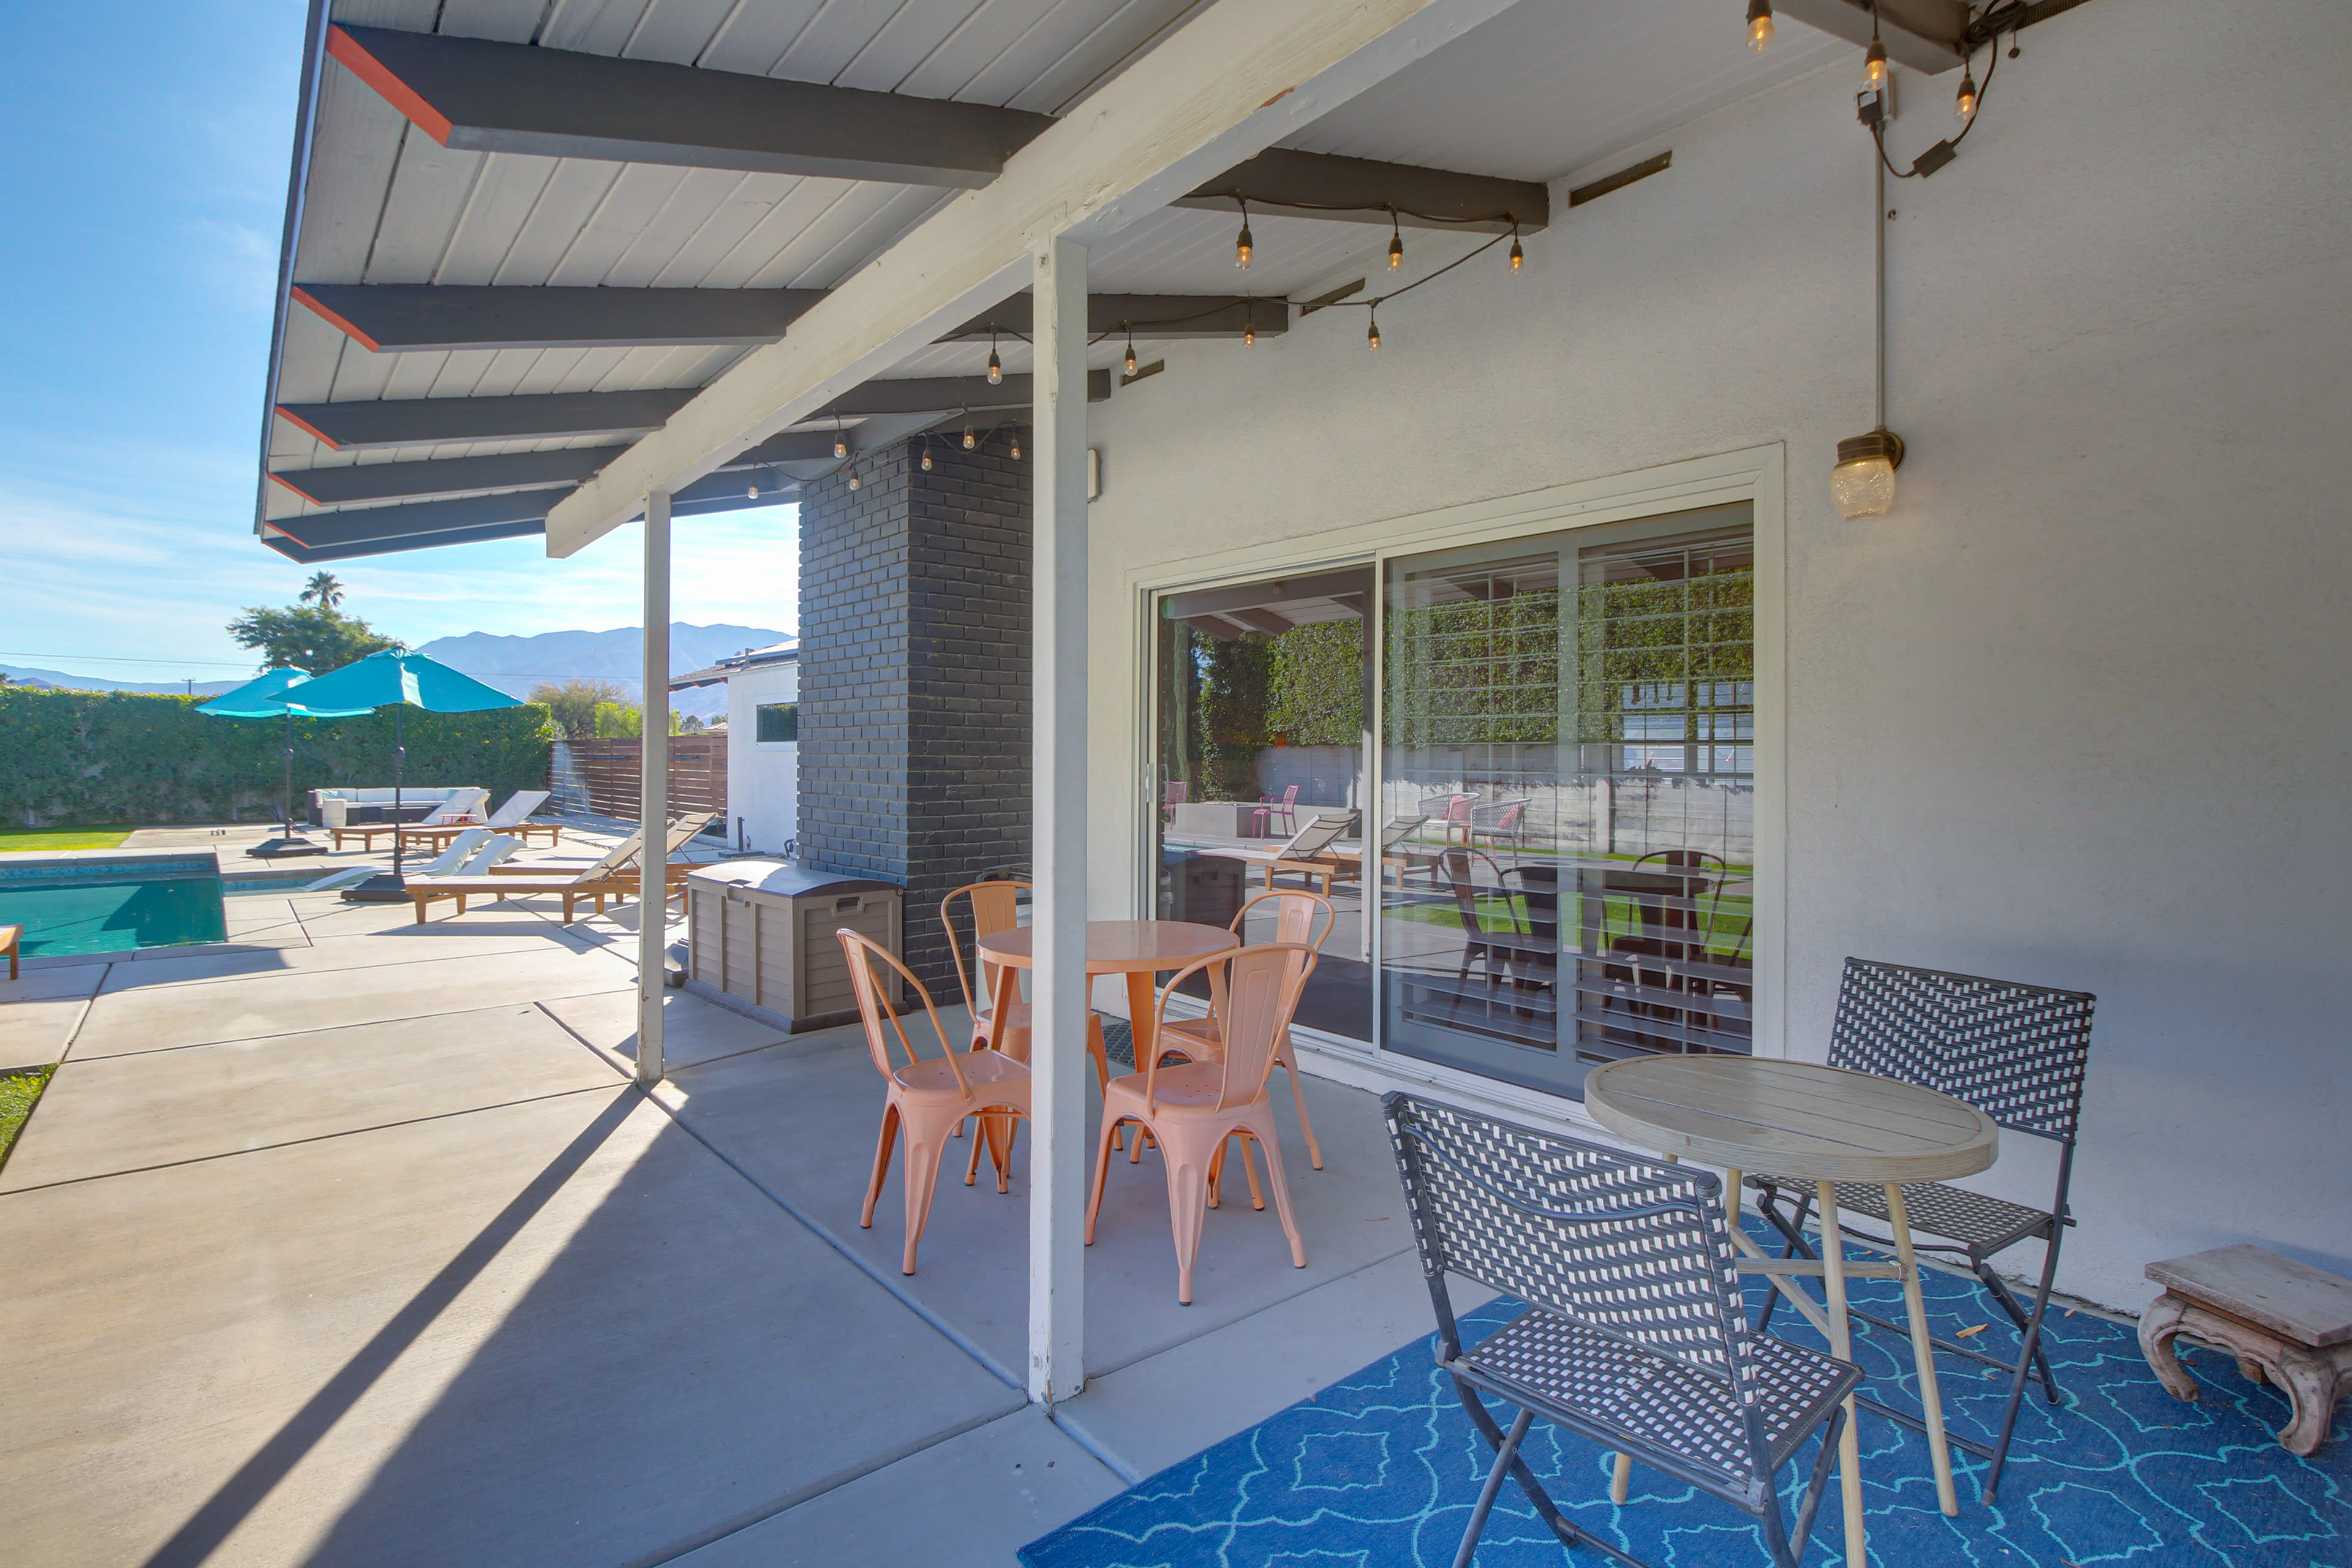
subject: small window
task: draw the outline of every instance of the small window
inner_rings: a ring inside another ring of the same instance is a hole
[[[756,710],[757,721],[756,738],[759,742],[797,742],[797,703],[759,705]]]

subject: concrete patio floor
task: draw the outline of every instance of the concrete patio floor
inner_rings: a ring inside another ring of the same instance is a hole
[[[667,1004],[668,1079],[649,1098],[632,1085],[634,906],[562,928],[551,900],[517,900],[415,926],[412,910],[276,893],[232,898],[229,944],[33,966],[0,994],[0,1058],[63,1062],[0,1178],[11,1285],[0,1297],[0,1534],[9,1560],[45,1564],[553,1564],[1011,1563],[1013,1550],[1139,1479],[1261,1419],[1428,1329],[1428,1308],[1371,1098],[1318,1079],[1307,1086],[1328,1169],[1311,1172],[1281,1085],[1276,1096],[1309,1266],[1294,1269],[1273,1214],[1252,1211],[1239,1178],[1205,1230],[1193,1308],[1176,1304],[1164,1186],[1156,1155],[1115,1169],[1088,1273],[1088,1389],[1049,1418],[1022,1400],[1026,1160],[1008,1194],[943,1181],[914,1279],[898,1273],[902,1198],[895,1170],[872,1231],[856,1225],[882,1094],[858,1030],[792,1037],[677,993]]]

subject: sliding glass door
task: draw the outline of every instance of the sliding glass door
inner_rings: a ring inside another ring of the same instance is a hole
[[[1592,1067],[1633,1054],[1748,1051],[1753,999],[1754,567],[1750,510],[1745,504],[1389,561],[1381,653],[1382,859],[1379,992],[1384,1048],[1576,1097]]]

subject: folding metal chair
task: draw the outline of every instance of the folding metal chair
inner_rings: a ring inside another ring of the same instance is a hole
[[[1518,1453],[1537,1415],[1739,1508],[1759,1521],[1775,1568],[1796,1568],[1827,1487],[1848,1395],[1863,1377],[1855,1366],[1748,1328],[1716,1175],[1694,1166],[1653,1161],[1395,1092],[1382,1100],[1438,1323],[1441,1364],[1495,1458],[1454,1561],[1467,1568],[1507,1472],[1567,1548],[1588,1547],[1633,1568],[1646,1564],[1566,1521]],[[1529,1302],[1528,1310],[1475,1345],[1464,1348],[1444,1283],[1449,1269]],[[1816,1431],[1822,1437],[1791,1533],[1782,1515],[1778,1475]],[[1507,1433],[1480,1397],[1482,1390],[1519,1408]]]
[[[1948,1440],[1991,1461],[1984,1498],[1993,1502],[2030,1371],[2037,1372],[2052,1405],[2063,1401],[2040,1338],[2064,1227],[2074,1225],[2067,1201],[2095,997],[2086,994],[1848,958],[1834,1018],[1829,1064],[1935,1089],[1981,1110],[2004,1129],[2052,1140],[2060,1145],[2054,1196],[2046,1212],[1940,1183],[1908,1184],[1903,1189],[1909,1227],[1948,1241],[1914,1240],[1916,1249],[1961,1255],[2021,1337],[2014,1363],[1957,1342],[1932,1339],[1934,1349],[2008,1372],[2011,1382],[1997,1440],[1990,1445],[1947,1432]],[[1783,1237],[1786,1256],[1815,1258],[1802,1228],[1812,1205],[1815,1184],[1801,1173],[1749,1177],[1760,1193],[1759,1209]],[[2044,1266],[2029,1311],[1990,1266],[1992,1257],[2029,1238],[2045,1242]],[[1889,1220],[1881,1187],[1841,1183],[1835,1187],[1841,1213]],[[1926,1430],[1919,1416],[1865,1397],[1858,1403],[1914,1429]],[[1907,1336],[1907,1326],[1850,1306],[1850,1315]],[[1845,1236],[1866,1246],[1892,1250],[1892,1241],[1855,1230],[1841,1221]],[[1759,1321],[1766,1328],[1780,1298],[1777,1280]]]

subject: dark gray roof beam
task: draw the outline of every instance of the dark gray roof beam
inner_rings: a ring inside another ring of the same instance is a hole
[[[1398,226],[1482,233],[1534,232],[1549,226],[1549,193],[1546,184],[1276,147],[1222,174],[1171,205],[1238,215],[1235,192],[1246,199],[1250,213],[1390,226],[1391,216],[1381,208],[1393,206]]]
[[[289,537],[264,535],[264,543],[297,563],[310,563],[375,555],[438,546],[543,534],[546,521],[541,518],[478,527],[388,538],[362,540],[333,545],[308,547]]]
[[[326,50],[439,144],[462,149],[967,188],[991,184],[1012,154],[1055,121],[1034,112],[513,44],[352,26],[330,27]],[[1548,223],[1548,193],[1542,184],[1278,148],[1220,175],[1175,205],[1229,209],[1235,188],[1265,213],[1388,224],[1386,212],[1331,211],[1329,207],[1397,207],[1404,226],[1496,228],[1495,215],[1508,213],[1527,230]],[[1943,3],[1939,0],[1886,0],[1888,5]]]
[[[1250,327],[1260,336],[1287,331],[1290,309],[1279,300],[1250,300],[1237,294],[1213,296],[1097,294],[1088,296],[1087,323],[1090,335],[1124,335],[1131,328],[1135,338],[1152,340],[1239,338]],[[1034,299],[1028,293],[1011,295],[988,312],[937,341],[988,341],[992,334],[1032,334]]]
[[[408,503],[269,520],[267,528],[286,535],[302,547],[315,549],[427,536],[523,522],[543,525],[547,511],[572,489],[569,485],[494,494]],[[798,499],[792,487],[764,488],[756,502],[748,497],[746,481],[737,474],[713,474],[681,489],[673,499],[673,516],[781,504]]]
[[[454,495],[514,487],[576,482],[589,476],[624,447],[609,447],[523,452],[429,461],[382,463],[270,472],[273,481],[305,500],[322,506]]]
[[[823,290],[646,288],[502,287],[461,285],[296,284],[293,298],[371,352],[695,346],[751,346],[778,341],[793,320],[824,298]]]
[[[813,420],[827,419],[838,415],[845,418],[943,412],[962,409],[982,413],[1031,405],[1033,379],[1029,374],[1006,374],[998,384],[991,384],[984,376],[877,379],[864,384],[818,411]],[[1105,401],[1111,395],[1111,374],[1107,369],[1088,372],[1087,400]]]
[[[1886,53],[1892,61],[1931,75],[1959,66],[1970,20],[1970,7],[1961,0],[1876,0],[1875,11]],[[1858,46],[1865,46],[1873,36],[1873,8],[1865,0],[1776,0],[1780,13]]]
[[[1049,116],[1020,110],[498,42],[340,25],[328,32],[327,50],[442,146],[462,149],[967,188],[991,184],[1009,155],[1054,122]]]
[[[637,437],[660,427],[698,389],[666,388],[654,390],[277,405],[276,414],[334,449],[378,448],[587,437]]]

